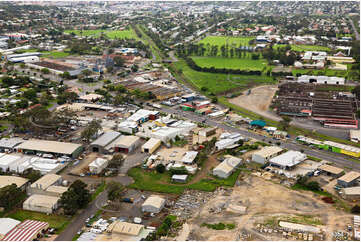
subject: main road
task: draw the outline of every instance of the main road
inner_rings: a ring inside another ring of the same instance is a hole
[[[66,228],[66,229],[59,234],[60,235],[56,237],[55,241],[72,241],[73,238],[77,233],[85,224],[86,219],[95,214],[98,209],[99,205],[104,204],[107,200],[107,193],[108,192],[104,191],[98,195],[95,200],[90,203],[87,208],[83,209],[81,213],[77,215],[75,215],[75,217],[71,222]]]
[[[280,146],[286,149],[299,151],[303,150],[305,154],[325,160],[332,162],[336,165],[342,168],[346,167],[356,171],[360,171],[360,163],[358,163],[349,159],[343,155],[322,150],[312,149],[306,146],[297,143],[293,143],[289,141],[282,141]],[[177,115],[181,117],[184,117],[196,122],[201,122],[205,121],[206,124],[215,127],[217,127],[229,132],[235,132],[240,134],[245,137],[251,138],[262,141],[269,142],[269,141],[274,142],[274,140],[270,138],[251,132],[245,129],[241,129],[229,126],[211,119],[207,117],[195,115],[195,114],[178,109],[178,110],[170,108],[162,108],[161,111],[167,113]]]
[[[360,40],[359,35],[359,33],[357,29],[354,24],[353,20],[350,18],[349,19],[349,20],[353,29],[353,30],[355,34],[356,40]]]

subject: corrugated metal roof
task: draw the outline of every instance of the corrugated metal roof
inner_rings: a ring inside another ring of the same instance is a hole
[[[106,146],[117,138],[121,135],[121,133],[114,131],[108,131],[110,132],[106,132],[90,144],[93,145],[98,145],[104,147]]]
[[[40,231],[49,227],[49,225],[47,222],[43,222],[34,220],[25,220],[25,221],[19,224],[9,232],[7,233],[3,239],[3,241],[29,241],[33,240]]]

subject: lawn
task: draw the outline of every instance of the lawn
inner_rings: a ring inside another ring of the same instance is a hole
[[[329,69],[317,70],[297,69],[293,69],[292,72],[292,73],[295,77],[297,74],[306,75],[317,75],[332,76],[343,77],[347,77],[348,73],[347,71],[333,70]]]
[[[330,48],[324,46],[310,45],[291,45],[291,50],[300,52],[309,51],[330,51]],[[287,45],[282,45],[277,44],[273,45],[273,48],[285,47]]]
[[[207,44],[212,45],[216,45],[220,47],[220,46],[225,45],[228,43],[229,46],[239,47],[240,46],[250,46],[249,41],[250,41],[256,38],[254,37],[238,37],[220,36],[207,36],[207,37],[199,41],[198,44],[202,44],[207,45]]]
[[[212,57],[192,57],[192,58],[198,66],[203,67],[207,67],[224,68],[231,69],[252,70],[257,70],[262,71],[267,65],[267,61],[263,59],[256,60],[244,58],[241,59],[237,58],[232,58]]]
[[[188,66],[184,60],[181,60],[172,64],[175,69],[181,70],[183,75],[191,84],[199,89],[203,87],[207,87],[210,92],[217,94],[232,90],[233,89],[240,88],[244,89],[254,85],[255,84],[270,83],[274,82],[272,78],[267,76],[245,75],[224,74],[203,72],[199,72],[192,69]]]
[[[70,55],[71,54],[66,52],[60,51],[45,51],[41,52],[43,54],[42,57],[51,57],[56,59],[57,58],[64,58]]]
[[[91,201],[93,201],[100,193],[104,191],[106,187],[106,183],[103,181],[97,188],[93,194],[91,196]]]
[[[70,219],[64,216],[56,215],[55,214],[47,215],[44,213],[35,212],[31,211],[23,210],[17,210],[16,212],[12,213],[7,216],[8,217],[18,220],[23,221],[27,219],[48,222],[50,227],[53,228],[57,229],[56,233],[59,233],[66,228],[66,226],[70,223]]]
[[[128,171],[128,175],[134,179],[134,183],[129,185],[129,187],[134,189],[165,193],[182,194],[185,189],[191,189],[205,191],[210,192],[214,191],[217,187],[222,186],[233,186],[235,183],[241,171],[239,169],[226,179],[220,179],[213,177],[206,178],[196,183],[192,184],[171,183],[171,174],[168,172],[163,173],[159,173],[155,171],[145,171],[144,169],[138,168],[133,168]],[[192,177],[190,177],[188,182],[190,182]]]
[[[133,29],[127,30],[111,30],[97,29],[95,30],[84,30],[83,29],[82,34],[80,30],[66,30],[63,32],[68,33],[74,33],[75,35],[90,36],[98,37],[103,33],[108,37],[111,39],[120,38],[118,39],[123,39],[127,38],[128,39],[132,39],[132,38],[136,39],[137,37]]]

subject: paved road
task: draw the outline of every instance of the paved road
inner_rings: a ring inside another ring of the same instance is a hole
[[[76,234],[85,224],[85,220],[91,216],[91,215],[95,214],[98,209],[96,205],[96,204],[100,205],[106,202],[107,200],[107,194],[104,190],[104,192],[100,193],[96,199],[91,203],[89,204],[87,208],[82,211],[79,215],[76,215],[72,222],[68,225],[66,229],[57,237],[56,237],[55,241],[72,241],[73,238]]]
[[[359,35],[359,33],[356,27],[355,26],[353,21],[351,20],[353,19],[349,19],[350,22],[352,27],[355,34],[356,40],[360,40]]]
[[[322,150],[312,149],[304,145],[287,141],[288,142],[281,142],[281,147],[291,150],[298,150],[296,151],[304,150],[305,154],[312,156],[335,163],[338,166],[342,168],[348,167],[356,171],[360,171],[360,163],[353,162],[348,159],[343,155]],[[251,132],[245,129],[241,129],[229,126],[211,119],[207,118],[206,119],[205,124],[212,126],[217,127],[229,132],[236,132],[241,134],[242,136],[259,140],[264,140],[264,142],[274,141],[273,139]],[[199,116],[192,113],[183,111],[181,110],[177,110],[169,108],[162,108],[161,111],[166,113],[175,114],[189,119],[196,122],[202,122],[205,118],[204,116]]]

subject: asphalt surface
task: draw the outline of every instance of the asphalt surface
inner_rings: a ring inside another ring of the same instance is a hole
[[[95,200],[88,205],[88,207],[83,210],[80,214],[75,216],[75,217],[65,230],[56,237],[55,241],[72,241],[73,238],[76,234],[85,224],[85,220],[91,216],[91,215],[95,214],[98,209],[97,204],[99,205],[105,203],[107,200],[107,194],[105,190],[104,192],[100,193]]]
[[[346,156],[339,154],[322,150],[316,149],[312,149],[307,146],[296,143],[292,143],[292,139],[291,141],[282,141],[280,147],[286,149],[299,151],[303,149],[305,154],[325,160],[332,162],[337,166],[341,168],[345,168],[346,167],[358,172],[360,169],[360,163],[349,160]],[[201,116],[196,115],[192,113],[183,111],[179,109],[177,110],[169,108],[162,108],[161,111],[166,113],[178,115],[181,117],[184,117],[196,122],[201,122],[205,120],[205,123],[208,125],[220,128],[228,132],[233,132],[240,133],[242,136],[255,139],[261,141],[268,143],[270,141],[275,144],[275,140],[249,131],[245,129],[241,129],[229,126],[211,119],[207,117]]]

